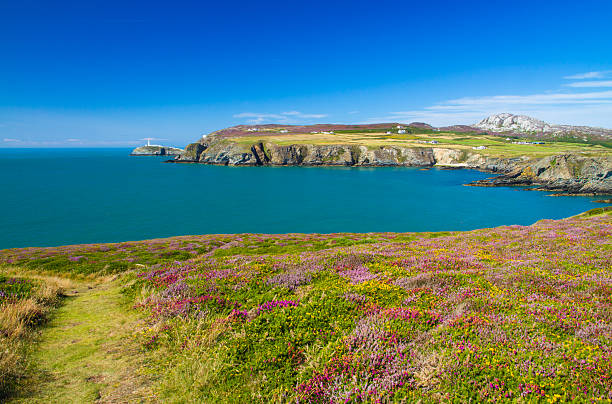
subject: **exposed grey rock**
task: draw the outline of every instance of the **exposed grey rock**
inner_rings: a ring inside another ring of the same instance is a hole
[[[558,191],[571,194],[612,194],[612,157],[591,157],[573,154],[565,154],[552,156],[524,161],[516,164],[514,169],[500,176],[484,180],[477,181],[471,184],[477,186],[535,186],[540,190]]]
[[[246,146],[232,142],[226,141],[220,141],[211,144],[201,152],[199,157],[198,162],[207,164],[226,165],[259,165],[256,157],[251,150],[251,145]]]
[[[500,113],[488,117],[473,126],[481,129],[495,132],[506,133],[523,134],[541,137],[548,137],[569,136],[584,140],[591,138],[597,140],[612,140],[612,129],[607,129],[595,127],[550,124],[540,120],[524,115],[515,115],[508,113]]]
[[[196,143],[192,143],[185,147],[184,153],[177,157],[177,160],[192,161],[199,161],[200,157],[202,153],[208,146],[198,142]]]
[[[178,148],[165,146],[153,145],[149,145],[147,146],[141,146],[134,149],[131,153],[131,155],[136,156],[162,156],[166,155],[173,156],[178,156],[184,153],[184,150]]]

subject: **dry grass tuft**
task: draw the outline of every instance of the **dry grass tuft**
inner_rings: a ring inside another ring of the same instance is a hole
[[[63,293],[64,287],[70,286],[70,281],[60,278],[54,278],[44,279],[39,276],[33,278],[40,282],[32,294],[28,297],[5,301],[0,304],[0,401],[8,396],[13,390],[16,384],[24,375],[27,368],[26,356],[28,344],[34,336],[33,332],[35,327],[46,319],[49,312],[58,302],[60,297]]]
[[[418,387],[425,390],[430,390],[435,388],[440,382],[440,375],[442,375],[445,369],[444,355],[437,351],[436,351],[421,355],[417,362],[419,370],[414,373],[415,380]]]
[[[14,302],[10,302],[0,305],[0,335],[6,338],[13,339],[17,339],[23,337],[26,333],[29,326],[38,323],[45,312],[44,307],[38,303],[33,299],[29,298],[27,299],[21,299]]]

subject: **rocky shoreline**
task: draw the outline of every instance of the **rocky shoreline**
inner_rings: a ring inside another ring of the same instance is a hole
[[[178,148],[165,146],[155,145],[147,145],[145,146],[137,147],[129,154],[132,156],[179,156],[184,153],[184,150]]]
[[[532,159],[520,164],[511,171],[495,177],[473,182],[468,185],[477,186],[525,186],[531,189],[552,192],[562,195],[577,195],[588,196],[612,194],[612,158],[601,157],[597,158],[573,154],[564,154],[562,155],[550,156],[539,159]]]
[[[612,195],[612,157],[591,157],[579,154],[565,154],[540,158],[517,157],[513,158],[492,157],[469,150],[462,150],[439,147],[411,147],[383,146],[375,148],[357,145],[341,144],[318,145],[308,144],[280,145],[266,142],[248,143],[239,143],[211,136],[199,142],[188,145],[182,154],[168,162],[240,166],[338,166],[361,167],[383,167],[387,166],[410,167],[468,168],[500,175],[488,179],[476,181],[466,185],[487,187],[502,186],[527,186],[535,189],[569,195]]]

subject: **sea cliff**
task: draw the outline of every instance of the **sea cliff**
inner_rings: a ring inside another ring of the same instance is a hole
[[[424,167],[447,167],[470,168],[501,175],[469,184],[476,186],[532,186],[537,189],[562,192],[569,194],[612,194],[612,157],[604,156],[593,157],[579,154],[563,154],[538,158],[521,156],[517,157],[494,157],[469,150],[463,150],[441,147],[405,147],[388,145],[376,147],[346,144],[303,144],[281,145],[269,142],[242,143],[212,136],[187,146],[184,152],[176,158],[174,162],[193,162],[207,164],[241,166],[284,166],[291,165],[314,166],[351,166],[360,167],[383,166]]]

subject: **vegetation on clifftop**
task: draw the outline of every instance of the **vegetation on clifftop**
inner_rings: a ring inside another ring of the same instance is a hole
[[[510,226],[466,232],[440,233],[313,234],[192,236],[128,243],[6,250],[0,252],[0,261],[15,268],[38,268],[84,279],[115,271],[127,273],[117,281],[145,321],[132,336],[148,359],[146,366],[151,379],[146,396],[155,401],[278,402],[501,401],[612,401],[612,214],[604,209],[561,221],[544,220],[531,226]]]
[[[222,138],[241,144],[248,145],[261,142],[267,142],[279,145],[307,144],[312,145],[324,145],[341,144],[371,147],[391,146],[408,147],[436,147],[470,151],[475,147],[483,146],[487,149],[477,150],[478,154],[494,157],[503,157],[507,158],[523,156],[532,157],[542,157],[567,153],[579,153],[589,156],[612,156],[612,144],[574,142],[552,139],[541,144],[518,144],[512,143],[520,140],[529,141],[528,137],[512,137],[508,140],[504,137],[473,132],[465,133],[443,132],[414,128],[402,134],[398,133],[398,129],[388,128],[388,130],[382,129],[357,130],[337,131],[333,133],[282,133],[275,129],[265,130],[238,136],[226,136]]]

